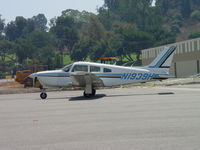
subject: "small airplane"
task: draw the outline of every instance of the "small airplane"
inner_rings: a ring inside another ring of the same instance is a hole
[[[48,71],[44,71],[31,74],[29,77],[33,79],[33,82],[36,82],[38,79],[42,86],[41,94],[40,95],[41,99],[47,99],[46,89],[50,88],[75,87],[80,87],[84,88],[83,96],[88,97],[95,96],[97,88],[102,87],[109,87],[128,84],[143,82],[146,82],[154,80],[163,80],[169,78],[169,71],[172,61],[174,53],[176,46],[171,46],[169,47],[165,47],[163,51],[156,57],[150,65],[142,67],[129,67],[113,65],[103,64],[99,63],[83,62],[76,62],[72,64],[68,65],[63,68],[59,70]]]

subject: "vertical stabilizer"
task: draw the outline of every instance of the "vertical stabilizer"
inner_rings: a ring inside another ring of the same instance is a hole
[[[175,46],[171,46],[169,47],[165,47],[164,49],[154,60],[148,67],[151,68],[170,68],[174,54],[174,52],[176,48]]]
[[[174,54],[174,52],[176,48],[175,46],[171,46],[169,47],[165,47],[163,51],[161,51],[159,55],[155,58],[151,64],[145,67],[149,70],[152,70],[157,71],[161,73],[161,72],[167,74],[169,74],[169,70],[172,63],[173,58]]]

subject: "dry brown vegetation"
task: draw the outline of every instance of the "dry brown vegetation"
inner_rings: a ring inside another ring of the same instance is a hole
[[[17,83],[19,82],[12,81],[8,81],[10,82],[0,82],[0,94],[8,94],[23,93],[37,92],[41,91],[37,88],[24,88],[24,85]]]

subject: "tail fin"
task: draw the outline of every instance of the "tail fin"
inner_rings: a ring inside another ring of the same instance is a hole
[[[170,68],[174,54],[174,52],[176,48],[175,46],[171,46],[169,47],[165,47],[165,48],[154,60],[151,64],[146,67],[150,68]]]
[[[166,76],[169,76],[169,70],[172,63],[173,55],[174,57],[174,52],[176,48],[175,46],[171,46],[169,47],[165,47],[163,51],[155,58],[151,64],[145,67],[144,68],[158,75],[159,78],[166,78]]]

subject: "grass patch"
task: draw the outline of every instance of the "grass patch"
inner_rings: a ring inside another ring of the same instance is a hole
[[[66,65],[73,63],[73,62],[70,57],[69,55],[64,55],[63,58],[63,64]]]

